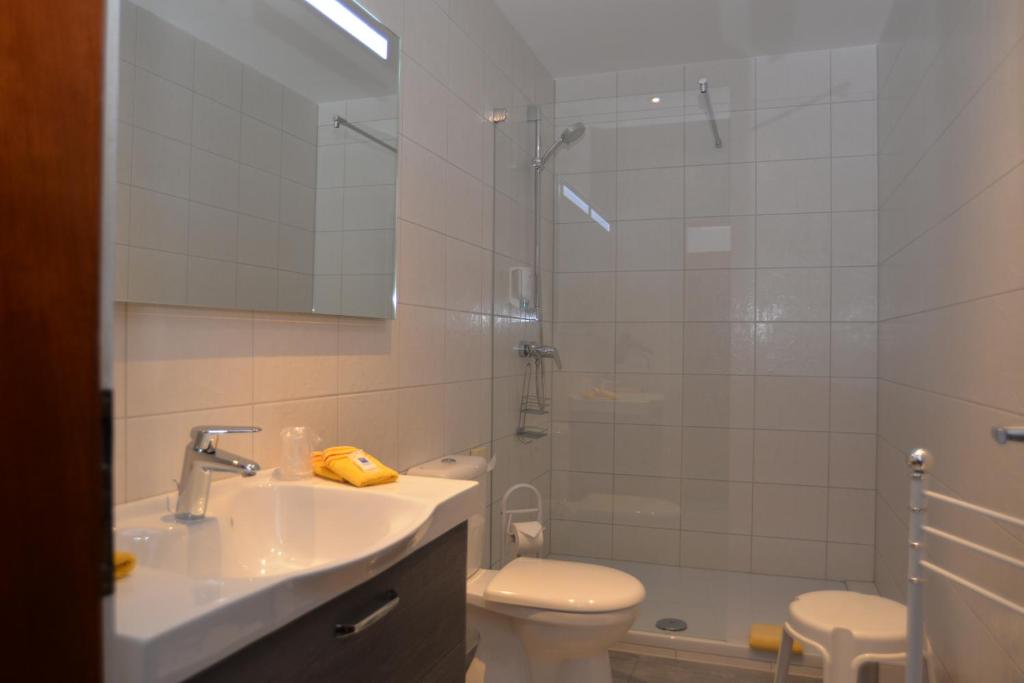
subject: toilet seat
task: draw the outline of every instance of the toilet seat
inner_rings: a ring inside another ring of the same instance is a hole
[[[480,570],[467,583],[467,597],[471,603],[506,613],[505,607],[534,613],[539,610],[575,614],[599,614],[631,610],[641,603],[645,595],[643,584],[634,577],[618,570],[597,565],[557,560],[530,558],[517,558],[500,570]]]

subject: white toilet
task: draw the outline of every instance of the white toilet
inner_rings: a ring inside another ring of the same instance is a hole
[[[627,633],[646,594],[642,583],[629,574],[610,568],[583,563],[525,557],[514,559],[500,570],[482,569],[486,537],[487,468],[484,459],[473,456],[455,456],[438,459],[410,469],[409,475],[477,480],[480,485],[480,513],[470,520],[467,562],[467,617],[470,628],[479,630],[480,641],[476,656],[467,674],[466,683],[612,683],[608,649]]]

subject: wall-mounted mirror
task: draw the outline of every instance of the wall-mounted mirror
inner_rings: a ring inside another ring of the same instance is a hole
[[[135,0],[123,3],[120,49],[116,263],[116,293],[120,301],[249,310],[302,312],[384,318],[395,317],[395,223],[400,49],[397,36],[354,2],[337,0]]]

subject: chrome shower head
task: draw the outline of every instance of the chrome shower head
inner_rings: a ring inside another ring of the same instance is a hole
[[[555,153],[560,146],[565,145],[569,145],[577,141],[585,133],[586,127],[582,122],[578,122],[563,130],[558,140],[556,140],[540,158],[534,161],[534,166],[538,171],[543,169],[551,156]]]
[[[577,122],[570,127],[565,129],[561,134],[560,139],[562,143],[567,145],[571,144],[580,138],[585,133],[586,127],[582,122]]]

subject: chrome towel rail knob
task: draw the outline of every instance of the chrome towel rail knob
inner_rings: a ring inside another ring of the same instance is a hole
[[[998,444],[1005,444],[1010,441],[1024,442],[1024,427],[1013,427],[997,426],[992,428],[992,435]]]

